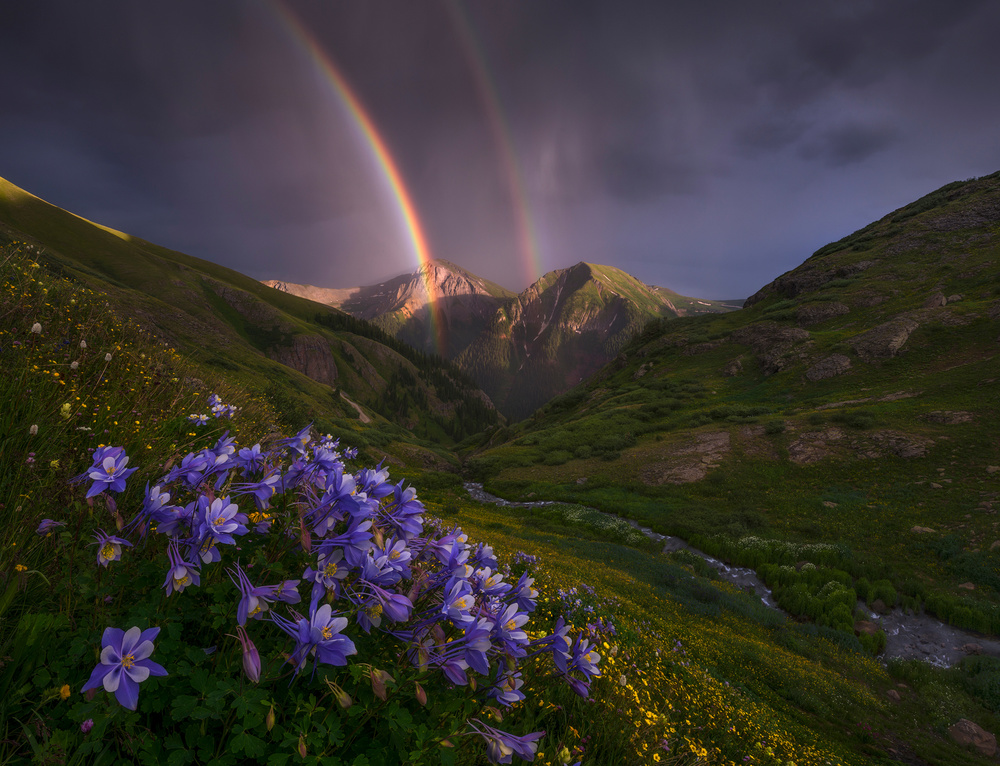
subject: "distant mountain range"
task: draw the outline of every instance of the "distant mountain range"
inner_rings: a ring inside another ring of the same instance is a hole
[[[742,300],[724,301],[690,298],[661,287],[650,287],[618,268],[580,262],[572,267],[547,273],[518,295],[445,260],[435,260],[412,272],[373,286],[333,289],[271,280],[264,283],[276,289],[342,309],[354,316],[371,321],[390,334],[420,350],[453,360],[481,386],[503,413],[514,420],[525,417],[550,398],[569,389],[613,359],[621,347],[651,319],[724,312],[740,308]]]

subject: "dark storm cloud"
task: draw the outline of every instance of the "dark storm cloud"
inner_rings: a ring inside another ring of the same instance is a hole
[[[1000,168],[995,126],[1000,120],[1000,102],[990,97],[1000,62],[992,31],[1000,27],[1000,4],[979,0],[853,0],[846,2],[679,0],[492,2],[484,0],[390,3],[287,0],[286,5],[345,75],[387,143],[425,226],[433,253],[513,288],[524,288],[523,211],[528,211],[544,269],[566,266],[582,258],[633,269],[648,281],[712,297],[747,295],[821,246],[948,181]],[[373,282],[414,267],[413,255],[396,203],[367,143],[318,69],[278,20],[276,0],[72,3],[44,1],[6,5],[0,29],[0,174],[74,212],[251,273],[340,286]]]
[[[807,159],[817,159],[833,167],[838,167],[860,162],[893,145],[899,138],[898,131],[893,127],[850,124],[824,131],[817,140],[802,147],[800,154]]]

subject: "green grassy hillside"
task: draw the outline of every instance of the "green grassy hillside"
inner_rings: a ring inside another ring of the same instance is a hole
[[[401,432],[394,435],[411,440],[414,435],[442,443],[463,437],[497,421],[496,412],[468,378],[455,368],[410,348],[363,321],[326,306],[275,290],[232,270],[94,224],[50,205],[0,178],[0,235],[6,243],[18,242],[50,270],[64,278],[104,292],[116,307],[201,365],[229,373],[272,397],[295,421],[310,416],[356,421],[360,416],[356,404],[367,410],[361,418]]]
[[[707,550],[759,567],[770,562],[752,552],[753,538],[840,545],[836,569],[850,573],[850,582],[867,593],[867,583],[890,580],[896,603],[924,608],[957,625],[1000,633],[1000,447],[995,432],[1000,400],[1000,272],[1000,173],[976,180],[949,185],[818,251],[802,265],[764,287],[737,313],[654,321],[607,367],[582,385],[548,403],[530,419],[495,434],[469,461],[470,470],[500,496],[563,499],[626,515],[663,532],[698,540]]]

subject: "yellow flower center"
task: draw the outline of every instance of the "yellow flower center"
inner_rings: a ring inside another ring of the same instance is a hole
[[[226,519],[223,517],[217,517],[213,522],[214,526],[219,526],[225,523]]]
[[[129,654],[122,657],[122,665],[126,670],[132,668],[135,663],[135,659],[133,654]]]
[[[324,575],[328,577],[335,577],[338,570],[338,565],[335,563],[326,565],[324,569]]]
[[[396,550],[392,550],[389,555],[390,560],[395,560],[399,558],[401,554]]]
[[[328,640],[328,639],[332,638],[333,633],[329,626],[324,626],[321,630],[321,634],[324,640]]]
[[[258,603],[251,611],[250,611],[248,616],[253,616],[261,612],[261,608]]]
[[[370,618],[376,618],[380,616],[383,612],[382,605],[377,603],[365,609],[367,613]]]
[[[113,543],[106,543],[101,549],[101,557],[104,559],[109,561],[113,559],[115,555],[115,549]]]
[[[517,627],[516,622],[512,619],[506,623],[506,628],[508,631],[512,631],[516,629]]]

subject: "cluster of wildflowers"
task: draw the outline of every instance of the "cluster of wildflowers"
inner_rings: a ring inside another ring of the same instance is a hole
[[[252,636],[252,620],[272,623],[295,644],[285,655],[294,675],[319,664],[344,667],[358,651],[352,635],[377,633],[398,646],[394,653],[408,660],[414,677],[438,677],[445,683],[474,690],[482,704],[509,706],[524,700],[522,670],[526,663],[548,662],[549,672],[584,697],[599,669],[600,656],[588,637],[559,617],[552,635],[529,635],[527,628],[539,594],[526,570],[512,583],[487,544],[472,545],[460,528],[425,523],[425,509],[413,488],[392,480],[383,466],[349,472],[343,460],[354,456],[329,435],[314,440],[308,427],[266,449],[259,444],[241,448],[226,433],[211,447],[182,456],[151,488],[147,483],[142,504],[131,520],[121,525],[123,537],[96,532],[101,566],[120,560],[131,536],[165,538],[164,589],[169,596],[199,585],[205,568],[222,561],[227,551],[257,536],[296,540],[308,563],[299,579],[256,583],[237,561],[225,569],[234,586],[235,633],[242,650],[244,671],[253,682],[260,680],[262,663]],[[147,656],[145,638],[136,654],[112,633],[87,689],[102,685],[127,706],[134,706],[137,684],[153,673],[134,671]],[[104,447],[94,453],[94,466],[76,479],[91,479],[88,497],[124,489],[128,459],[121,448]],[[470,732],[486,739],[488,756],[494,763],[509,763],[512,753],[531,760],[540,733],[517,737],[469,719]],[[46,535],[58,522],[47,521],[38,530]]]
[[[220,397],[216,394],[212,394],[209,398],[210,415],[206,414],[192,413],[186,419],[196,425],[206,425],[210,416],[218,419],[223,417],[230,419],[237,413],[238,409],[236,406],[223,403]]]

